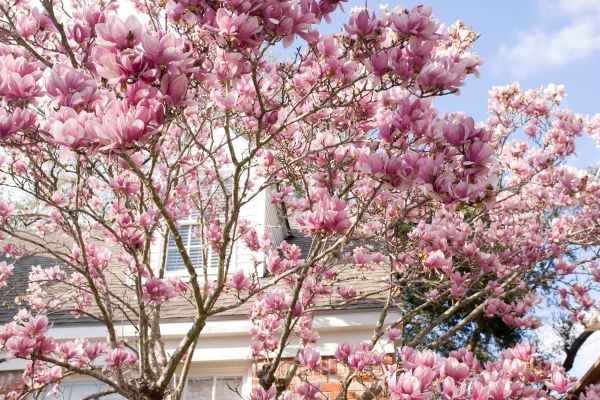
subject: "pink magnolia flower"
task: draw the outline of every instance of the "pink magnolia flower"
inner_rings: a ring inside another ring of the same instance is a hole
[[[448,357],[442,364],[440,370],[440,375],[443,377],[452,377],[455,381],[460,382],[466,378],[469,373],[469,369],[467,365],[460,363],[457,359],[453,357]]]
[[[472,382],[469,387],[469,395],[471,400],[488,400],[490,395],[489,394],[489,389],[479,382]]]
[[[338,288],[338,292],[341,297],[345,300],[349,300],[354,298],[355,296],[356,298],[356,290],[353,286],[340,285]]]
[[[161,81],[161,91],[169,100],[171,104],[177,105],[181,105],[184,100],[188,87],[188,78],[184,75],[180,75],[176,77],[166,74]]]
[[[86,343],[83,347],[83,351],[85,356],[90,360],[95,360],[100,356],[106,353],[108,345],[105,343],[99,342],[94,343]]]
[[[144,302],[150,303],[155,305],[159,305],[177,296],[177,294],[168,282],[157,278],[150,278],[144,283],[143,288],[143,294],[142,298]]]
[[[111,103],[108,109],[102,116],[102,125],[95,125],[95,130],[102,140],[106,148],[126,146],[140,141],[146,138],[150,134],[154,133],[162,123],[164,110],[162,104],[143,100],[136,105],[131,105],[127,100],[122,100]]]
[[[26,358],[33,354],[36,344],[36,340],[35,339],[22,336],[15,336],[7,340],[6,347],[10,355],[14,357]]]
[[[370,35],[374,33],[376,29],[380,27],[381,22],[376,19],[374,12],[371,17],[368,10],[363,8],[358,11],[351,14],[347,24],[344,24],[344,28],[347,33],[352,36],[365,37]]]
[[[561,394],[565,393],[571,389],[576,383],[567,378],[563,372],[557,369],[552,372],[551,379],[545,382],[547,387],[551,390],[553,390]]]
[[[401,330],[394,328],[390,328],[386,330],[385,335],[388,340],[393,341],[394,341],[401,337],[402,333]]]
[[[427,350],[416,353],[415,356],[414,360],[417,366],[427,367],[428,368],[432,368],[436,365],[437,359],[437,357],[435,353],[431,350]]]
[[[153,83],[156,79],[159,72],[155,69],[150,69],[142,54],[136,49],[126,49],[117,53],[105,53],[99,56],[98,55],[99,63],[96,68],[99,75],[108,80],[110,84],[123,83],[132,80],[139,80],[148,83]]]
[[[388,64],[389,56],[384,52],[380,52],[371,56],[370,61],[370,67],[373,72],[375,76],[381,77],[381,76],[385,75],[388,70]]]
[[[209,242],[213,249],[218,249],[221,244],[222,236],[222,230],[221,226],[213,222],[211,222],[209,226],[205,228],[205,236],[208,242]]]
[[[113,48],[119,50],[123,50],[127,48],[132,48],[136,46],[140,43],[142,34],[142,26],[135,16],[131,15],[127,17],[125,21],[123,21],[115,15],[111,15],[106,23],[99,23],[94,26],[98,37],[98,44],[109,48]]]
[[[170,33],[159,32],[155,34],[142,34],[142,46],[144,50],[144,59],[151,65],[158,69],[166,69],[173,78],[180,77],[184,73],[191,71],[191,65],[193,62],[189,52],[184,51],[184,41]]]
[[[12,274],[13,268],[14,270],[14,266],[13,264],[9,264],[5,261],[0,261],[0,287],[5,287],[7,284],[7,280]]]
[[[301,255],[301,251],[300,247],[294,244],[289,245],[286,241],[282,241],[280,245],[280,249],[283,254],[287,259],[292,260],[298,260]]]
[[[261,386],[257,386],[256,391],[256,393],[255,393],[250,396],[250,400],[270,400],[275,399],[275,398],[277,394],[277,390],[273,385],[270,389],[266,390]]]
[[[313,234],[323,233],[326,235],[345,234],[352,224],[350,217],[345,208],[345,202],[339,199],[332,198],[325,196],[318,201],[313,207],[313,211],[307,211],[300,216],[297,220],[301,228]]]
[[[248,70],[249,67],[244,60],[242,54],[234,52],[229,52],[219,48],[216,52],[216,60],[213,73],[214,72],[218,79],[222,81],[227,81],[232,80]]]
[[[269,34],[283,38],[282,43],[285,48],[289,47],[294,41],[297,34],[310,43],[312,43],[318,39],[318,32],[310,30],[312,24],[317,21],[313,13],[306,12],[296,5],[283,2],[270,3],[269,6],[265,7],[262,21],[264,25],[263,29]]]
[[[464,384],[458,386],[453,378],[448,376],[442,382],[442,391],[444,398],[450,400],[459,399],[463,399],[467,388]]]
[[[7,203],[0,200],[0,220],[5,219],[10,216],[13,212],[13,208]]]
[[[428,61],[420,72],[417,78],[418,82],[425,91],[435,91],[445,89],[451,89],[453,85],[458,83],[460,77],[458,73],[453,70],[453,63],[445,59],[440,59],[432,61]]]
[[[598,384],[594,384],[596,385],[591,385],[587,387],[585,392],[581,394],[579,400],[594,400],[600,398],[600,385]]]
[[[238,101],[238,96],[237,92],[231,92],[224,95],[219,92],[221,91],[213,90],[210,94],[210,99],[216,104],[225,109],[233,109]]]
[[[105,364],[104,369],[108,370],[113,369],[122,369],[128,365],[133,364],[137,362],[137,357],[132,353],[126,350],[119,348],[117,348],[112,350],[104,360]]]
[[[425,400],[430,398],[430,394],[422,392],[422,385],[420,379],[416,376],[414,376],[410,373],[403,373],[396,376],[392,376],[387,379],[388,388],[391,393],[390,400]]]
[[[53,98],[53,104],[60,106],[64,106],[74,108],[83,107],[93,100],[96,90],[96,84],[94,80],[89,77],[79,69],[75,70],[70,67],[63,64],[60,64],[53,67],[52,72],[46,81],[46,90]]]
[[[311,346],[305,346],[299,354],[298,357],[300,362],[305,368],[310,369],[315,369],[319,364],[320,358],[320,354],[318,350]]]
[[[231,11],[225,8],[219,8],[216,13],[213,27],[217,34],[233,42],[233,44],[240,47],[253,46],[257,44],[261,41],[259,34],[261,27],[257,17],[246,15],[248,14],[239,14],[234,11]]]
[[[350,344],[346,343],[341,343],[343,344],[338,345],[337,350],[336,348],[335,356],[338,360],[343,361],[347,361],[349,356],[352,352],[352,348]]]
[[[418,6],[408,11],[393,12],[390,16],[391,28],[398,33],[402,35],[411,36],[426,40],[434,40],[440,37],[441,35],[437,33],[440,26],[440,23],[432,18],[432,8],[429,6]]]
[[[7,55],[0,55],[0,64],[3,68],[0,71],[0,94],[6,101],[28,101],[43,94],[41,87],[38,83],[42,75],[42,70],[37,62],[33,62],[21,56],[14,57],[11,53]]]
[[[493,149],[487,144],[482,142],[477,141],[470,144],[467,151],[465,155],[465,160],[470,163],[477,165],[485,165],[489,160],[493,153]]]
[[[61,109],[63,116],[62,120],[57,119],[51,124],[49,132],[54,143],[65,146],[69,148],[75,149],[83,147],[90,147],[94,146],[98,143],[99,139],[96,126],[97,122],[88,117],[88,113],[82,113],[78,116],[72,108],[65,107]]]
[[[506,379],[500,379],[497,381],[488,382],[486,387],[488,391],[490,397],[494,400],[503,400],[508,398],[511,394],[511,384],[510,380]]]
[[[65,360],[77,359],[81,357],[84,353],[81,343],[73,342],[65,342],[58,345],[58,350],[62,358]]]
[[[443,137],[453,146],[459,146],[464,144],[471,139],[480,135],[478,130],[475,129],[475,123],[472,117],[465,117],[461,114],[455,114],[453,119],[447,121],[443,128]]]
[[[436,250],[428,255],[426,259],[423,261],[423,265],[429,268],[433,268],[443,272],[446,274],[450,274],[452,271],[452,260],[447,258],[441,250]]]
[[[250,285],[250,280],[246,276],[244,271],[240,269],[234,273],[228,281],[226,286],[230,287],[239,292],[248,289]]]
[[[34,338],[38,336],[42,335],[47,332],[49,322],[47,317],[42,315],[43,316],[31,317],[28,322],[22,330],[22,334],[25,336]]]
[[[374,357],[374,353],[369,350],[363,350],[359,348],[355,351],[349,355],[347,363],[349,369],[355,371],[363,371],[365,368],[378,363],[377,362]]]
[[[188,287],[184,281],[178,277],[175,276],[167,278],[168,283],[177,294],[183,294],[187,292],[188,291]]]
[[[375,153],[370,155],[361,155],[358,162],[361,170],[365,173],[381,179],[387,182],[394,187],[400,186],[406,179],[404,172],[403,160],[395,157],[391,158],[385,153]]]
[[[312,384],[308,382],[304,382],[296,389],[296,393],[301,396],[302,399],[307,400],[320,400],[324,397],[321,396],[320,383]]]
[[[35,114],[26,109],[18,108],[14,109],[11,113],[7,112],[4,108],[0,108],[0,139],[4,139],[21,130],[31,128],[35,122]]]
[[[67,33],[75,42],[80,44],[86,42],[90,38],[92,30],[90,26],[85,23],[77,22],[67,27]]]
[[[17,31],[21,36],[26,37],[34,35],[38,31],[39,27],[39,23],[36,19],[22,13],[17,19],[16,24]]]
[[[330,35],[328,36],[321,37],[317,45],[317,49],[322,56],[326,58],[333,57],[337,55],[339,51],[339,47],[335,37]],[[599,120],[600,122],[600,117]]]

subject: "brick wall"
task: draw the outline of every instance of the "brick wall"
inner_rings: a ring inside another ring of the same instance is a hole
[[[314,384],[319,383],[321,391],[326,395],[328,400],[334,400],[340,394],[342,383],[348,374],[348,369],[344,364],[340,363],[333,357],[322,357],[321,362],[320,371],[311,373],[309,381]],[[352,381],[346,395],[346,399],[351,400],[358,399],[374,381],[374,380],[365,374]],[[286,360],[281,363],[279,370],[280,374],[281,378],[292,364],[292,360]],[[254,388],[260,383],[254,371],[253,384]],[[292,383],[291,388],[300,381],[295,377]],[[379,396],[375,399],[384,399],[384,396]],[[392,363],[392,357],[389,357],[389,362]]]
[[[20,390],[26,387],[22,379],[23,371],[4,371],[0,373],[0,399],[4,399],[7,394],[12,391],[16,390]]]

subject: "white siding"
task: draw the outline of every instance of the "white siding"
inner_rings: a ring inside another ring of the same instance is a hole
[[[278,245],[286,238],[287,234],[284,224],[283,217],[283,212],[281,208],[274,204],[270,201],[269,190],[265,194],[265,228],[271,235],[274,244]]]
[[[250,226],[256,229],[258,236],[262,236],[264,229],[264,199],[265,195],[264,192],[257,195],[241,208],[239,218],[250,221]],[[236,260],[237,264],[235,269],[242,269],[246,271],[254,271],[254,263],[253,259],[254,255],[243,243],[237,242],[237,255]],[[259,186],[261,182],[255,182],[255,187]],[[262,268],[258,271],[262,276]]]

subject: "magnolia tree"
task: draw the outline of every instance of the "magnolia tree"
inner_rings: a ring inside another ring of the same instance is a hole
[[[360,344],[340,342],[335,357],[344,367],[338,399],[345,399],[351,383],[363,384],[362,399],[565,399],[574,384],[558,363],[542,359],[528,341],[504,349],[501,341],[485,346],[487,321],[496,321],[511,330],[536,329],[540,324],[533,314],[542,297],[553,298],[584,327],[594,311],[600,273],[598,266],[600,184],[596,175],[567,165],[580,135],[600,136],[600,118],[588,119],[561,107],[565,88],[553,85],[525,92],[516,84],[490,90],[489,119],[481,124],[461,113],[440,114],[432,107],[434,97],[457,93],[469,74],[477,75],[481,60],[469,50],[477,35],[459,21],[448,28],[432,17],[431,8],[353,10],[338,34],[325,36],[318,30],[342,4],[335,0],[204,1],[200,0],[134,1],[135,16],[121,17],[118,1],[0,1],[0,179],[4,200],[0,202],[1,251],[11,259],[0,263],[0,281],[7,287],[16,259],[41,252],[57,260],[54,268],[33,267],[27,290],[18,297],[13,321],[0,327],[0,347],[6,359],[26,359],[23,393],[11,393],[15,399],[57,391],[65,377],[83,376],[96,380],[106,388],[95,397],[115,393],[130,399],[179,399],[206,323],[222,312],[251,304],[249,347],[258,379],[250,399],[325,399],[317,378],[320,366],[319,333],[312,328],[315,311],[373,298],[381,303],[373,334]],[[243,208],[262,192],[313,243],[307,255],[288,242],[277,242],[252,221],[241,218]],[[103,324],[107,340],[54,340],[49,324],[54,314],[67,312]],[[194,306],[190,327],[173,350],[166,349],[160,330],[161,312],[179,300]],[[186,270],[186,278],[167,278],[165,256],[151,268],[152,246],[170,236]],[[177,226],[191,215],[197,220],[196,238],[202,243],[203,262],[191,257]],[[233,271],[232,250],[236,244],[253,252],[255,269]],[[358,291],[340,272],[344,268],[373,280],[370,291]],[[135,337],[122,337],[119,326],[132,325]],[[216,275],[209,274],[209,251],[216,256]],[[275,57],[291,44],[299,47],[286,58]],[[581,399],[598,399],[600,388],[591,388]],[[223,305],[224,295],[236,300]]]

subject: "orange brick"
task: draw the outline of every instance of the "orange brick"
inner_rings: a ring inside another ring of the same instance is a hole
[[[333,359],[330,359],[329,362],[329,373],[332,374],[337,374],[337,361]]]
[[[341,386],[339,383],[326,383],[321,386],[321,390],[324,392],[331,392],[336,391],[339,393]]]

